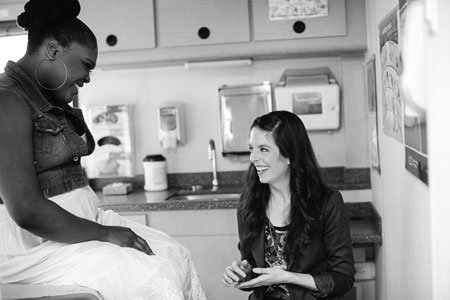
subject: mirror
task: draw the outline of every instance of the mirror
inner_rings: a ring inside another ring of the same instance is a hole
[[[220,111],[221,133],[221,139],[222,155],[245,155],[249,154],[248,145],[249,130],[253,120],[257,117],[272,111],[272,90],[270,82],[266,81],[262,84],[256,85],[226,86],[219,88]]]

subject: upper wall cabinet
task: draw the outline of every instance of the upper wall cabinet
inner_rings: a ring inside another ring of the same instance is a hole
[[[183,64],[188,61],[226,60],[244,58],[260,59],[294,57],[317,55],[341,55],[347,53],[360,53],[367,50],[367,42],[365,0],[328,0],[328,16],[298,20],[270,21],[268,0],[81,0],[83,13],[87,23],[92,26],[100,41],[100,49],[103,53],[99,57],[96,64],[100,67],[116,68],[168,64]],[[117,36],[117,45],[112,47],[107,44],[107,37],[112,34]],[[154,41],[154,28],[156,32],[156,48]],[[109,51],[114,49],[131,51]]]
[[[250,41],[249,24],[249,9],[247,0],[156,0],[156,12],[158,46],[164,47],[196,45],[246,42]]]
[[[80,0],[81,6],[81,11],[79,18],[91,28],[96,36],[98,41],[99,52],[108,52],[122,50],[134,50],[155,48],[154,17],[153,0]]]
[[[346,25],[346,9],[345,0],[332,0],[328,1],[328,16],[312,18],[281,20],[270,20],[269,15],[269,8],[268,1],[256,0],[252,0],[253,20],[253,30],[255,41],[272,40],[293,39],[319,37],[344,36],[347,34]]]
[[[22,13],[24,10],[24,3],[1,3],[0,6],[0,22],[16,21],[18,15]]]
[[[18,15],[24,11],[24,3],[0,3],[0,37],[5,36],[17,34],[25,34],[26,32],[17,26],[16,21]]]

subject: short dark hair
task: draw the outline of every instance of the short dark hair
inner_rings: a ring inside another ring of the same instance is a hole
[[[35,52],[46,38],[51,37],[57,40],[63,47],[67,47],[74,42],[92,49],[97,48],[97,41],[95,36],[89,27],[77,18],[81,8],[78,0],[31,0],[24,5],[25,11],[17,17],[17,25],[28,32],[28,38],[27,53],[32,54]]]

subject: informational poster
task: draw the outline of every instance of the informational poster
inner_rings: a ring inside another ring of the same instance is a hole
[[[397,140],[398,142],[403,143],[403,102],[400,95],[399,78],[400,55],[398,41],[398,23],[397,18],[398,6],[388,13],[379,25],[380,53],[381,60],[382,98],[382,116],[383,132],[387,135]]]
[[[328,15],[328,0],[268,0],[269,4],[269,19],[272,21],[282,20],[297,19],[301,19],[319,17],[323,17]]]
[[[405,146],[405,168],[415,176],[428,185],[428,163],[427,140],[427,125],[426,114],[423,112],[418,112],[409,105],[407,101],[404,101],[404,124]],[[401,45],[404,32],[405,16],[407,9],[406,0],[399,13],[399,21],[400,25],[399,36],[399,45]]]
[[[376,170],[380,173],[379,148],[378,125],[377,101],[376,88],[376,78],[375,59],[375,55],[366,63],[366,81],[367,87],[368,109],[369,148],[370,152],[370,159],[371,167]]]
[[[82,163],[89,178],[108,177],[127,177],[134,176],[132,128],[131,119],[131,107],[127,105],[114,105],[108,106],[90,106],[82,107],[86,122],[96,142],[96,148],[92,154],[83,158]]]

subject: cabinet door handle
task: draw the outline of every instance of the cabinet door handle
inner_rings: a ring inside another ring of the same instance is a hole
[[[296,21],[293,25],[292,27],[294,31],[295,32],[299,34],[304,32],[306,28],[306,26],[304,22],[302,21]]]
[[[106,41],[107,45],[111,46],[111,47],[116,45],[118,40],[116,36],[117,35],[111,34],[107,36]]]

